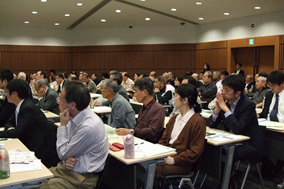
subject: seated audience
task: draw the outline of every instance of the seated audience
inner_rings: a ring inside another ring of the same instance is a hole
[[[30,151],[34,151],[37,158],[40,159],[42,158],[47,145],[47,141],[50,134],[50,130],[47,119],[43,112],[33,103],[30,97],[31,96],[29,87],[25,81],[16,79],[9,82],[7,86],[7,96],[8,102],[17,105],[14,113],[6,123],[5,126],[5,131],[0,131],[0,138],[18,138]]]
[[[129,78],[129,74],[127,72],[123,72],[122,75],[122,81],[121,85],[125,90],[132,89],[134,85],[134,81]]]
[[[82,78],[82,79],[85,83],[87,85],[85,85],[90,93],[96,93],[97,87],[96,89],[96,85],[93,81],[89,76],[88,74],[84,72]]]
[[[98,77],[98,74],[97,73],[93,73],[91,76],[92,81],[93,80],[96,85],[97,85],[101,82],[100,81]]]
[[[196,81],[196,85],[197,91],[202,85],[203,87],[203,81],[202,83],[199,79],[199,77],[198,73],[193,73],[192,76]]]
[[[125,128],[116,129],[117,134],[122,135],[126,135],[132,133],[137,137],[148,141],[153,143],[157,143],[161,136],[164,129],[163,124],[164,124],[165,114],[164,108],[158,103],[157,103],[153,97],[153,92],[154,86],[152,80],[149,78],[144,78],[139,80],[134,84],[135,90],[135,95],[138,102],[143,103],[143,105],[139,113],[137,120],[136,125],[134,129],[123,129]]]
[[[60,94],[59,106],[60,112],[60,126],[58,127],[57,138],[57,144],[56,142],[58,156],[63,162],[58,163],[56,167],[51,167],[49,170],[53,173],[54,177],[43,181],[43,185],[39,188],[45,189],[52,188],[95,188],[99,178],[99,173],[103,170],[108,154],[109,145],[108,144],[108,139],[104,124],[98,116],[89,109],[90,95],[86,87],[81,82],[68,82],[63,88]]]
[[[59,94],[63,88],[66,82],[64,79],[64,74],[61,73],[57,73],[56,75],[57,89],[55,88],[54,90]]]
[[[244,78],[244,71],[241,69],[242,65],[241,63],[237,63],[236,66],[236,68],[235,73],[238,74],[242,75]]]
[[[205,121],[199,114],[201,109],[199,105],[196,100],[197,98],[197,92],[194,85],[189,84],[183,84],[175,91],[175,98],[174,103],[176,108],[180,109],[181,112],[179,114],[172,117],[167,124],[159,143],[160,144],[171,147],[176,149],[177,154],[172,156],[165,157],[165,164],[156,166],[156,171],[155,176],[159,177],[167,175],[181,175],[188,174],[191,170],[193,163],[197,161],[203,150],[205,139],[206,126]]]
[[[170,84],[166,84],[166,82],[163,76],[158,76],[155,81],[155,87],[154,91],[156,100],[158,102],[162,105],[168,105],[172,106],[169,108],[165,108],[166,114],[167,115],[168,115],[172,112],[174,105],[173,103],[174,97],[175,88],[171,85]]]
[[[257,118],[255,110],[255,104],[245,95],[243,93],[245,85],[245,80],[243,76],[239,75],[230,75],[223,80],[223,92],[216,95],[216,106],[213,113],[211,117],[212,121],[213,121],[211,127],[215,128],[218,126],[223,127],[226,131],[247,136],[249,136],[251,140],[243,141],[241,145],[236,145],[234,153],[233,162],[241,160],[247,159],[251,161],[256,161],[260,160],[262,156],[263,146],[263,138],[261,128],[259,127]]]
[[[13,80],[13,74],[10,70],[6,69],[2,69],[0,72],[0,88],[5,91],[2,94],[2,99],[0,99],[0,104],[1,102],[0,109],[0,127],[4,127],[4,126],[9,119],[14,113],[16,108],[15,104],[13,103],[8,102],[7,96],[6,92],[8,83],[9,81]]]
[[[254,94],[254,95],[252,99],[255,104],[256,104],[256,108],[262,108],[263,104],[263,102],[265,95],[271,90],[269,89],[271,88],[267,87],[266,82],[266,78],[262,76],[259,76],[256,81],[256,84],[255,85],[257,90]]]
[[[23,72],[19,72],[18,75],[17,79],[20,79],[26,81],[26,74]]]
[[[176,76],[174,81],[174,85],[176,89],[177,88],[181,85],[183,78],[182,76]]]
[[[49,82],[51,83],[55,81],[55,74],[56,74],[55,70],[50,70]]]
[[[255,83],[253,81],[253,76],[250,74],[249,73],[246,77],[246,78],[245,93],[248,94],[246,93],[251,93],[253,91],[253,87]]]
[[[55,91],[50,88],[49,87],[48,80],[46,79],[40,79],[35,82],[35,89],[37,92],[39,99],[38,105],[41,109],[49,111],[59,115],[60,112],[58,106],[57,99],[58,95]]]
[[[208,71],[204,73],[203,78],[204,85],[199,88],[198,93],[198,94],[201,99],[201,101],[205,101],[206,102],[202,103],[202,108],[204,109],[208,109],[208,105],[215,97],[217,92],[217,88],[215,83],[212,82],[213,77],[211,72],[209,71]]]
[[[213,78],[212,82],[216,84],[220,79],[220,72],[218,71],[213,71],[213,75],[212,73]]]
[[[135,117],[135,113],[131,106],[129,102],[118,93],[118,87],[117,82],[111,79],[107,79],[106,81],[105,79],[101,85],[102,96],[107,99],[110,103],[112,109],[111,113],[111,117],[112,121],[111,122],[111,126],[115,128],[125,128],[130,129],[134,128],[135,124],[136,124]]]

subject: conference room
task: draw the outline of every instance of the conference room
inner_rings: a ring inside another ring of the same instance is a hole
[[[83,71],[89,74],[97,73],[100,79],[104,71],[116,70],[120,72],[127,72],[132,80],[136,72],[142,72],[148,74],[155,70],[158,76],[166,72],[171,72],[176,76],[184,76],[188,70],[198,74],[203,70],[204,63],[209,63],[212,71],[221,71],[225,70],[232,74],[236,69],[236,63],[242,63],[242,69],[244,73],[254,75],[263,71],[270,73],[274,70],[284,71],[284,14],[284,2],[277,0],[268,1],[248,0],[231,1],[213,0],[182,0],[175,2],[168,0],[159,1],[141,0],[62,0],[58,1],[50,0],[29,0],[25,2],[18,0],[0,2],[0,69],[8,68],[14,73],[24,72],[28,74],[41,70],[49,74],[50,70],[69,73],[74,70],[77,74]],[[219,179],[211,178],[209,174],[202,187],[208,188],[221,187],[222,183]],[[264,179],[266,188],[274,188],[283,180],[284,172],[277,177],[268,180]],[[250,173],[245,188],[252,188],[257,184],[262,185],[251,180],[259,180],[258,175],[250,177]],[[198,188],[202,180],[200,175],[194,187]]]

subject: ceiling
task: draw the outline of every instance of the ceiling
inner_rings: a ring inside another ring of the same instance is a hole
[[[183,24],[203,24],[233,19],[276,12],[284,10],[284,0],[147,0],[143,1],[139,0],[47,0],[47,2],[41,2],[41,0],[0,0],[0,26],[30,27],[31,28],[52,28],[64,30],[69,29],[77,30],[84,29],[100,29],[107,28],[136,27],[171,26],[177,26]],[[262,8],[258,10],[253,8],[257,6]],[[196,2],[201,2],[203,5],[197,5]],[[223,15],[226,12],[231,14],[227,16]],[[77,6],[77,3],[82,3],[82,6]],[[171,8],[175,8],[177,11],[171,11]],[[37,14],[32,14],[32,11],[37,11]],[[107,22],[101,22],[101,19],[105,19]],[[116,13],[117,8],[122,12]],[[198,20],[201,16],[205,20]],[[151,18],[147,22],[145,18]],[[30,21],[26,25],[24,21]],[[67,17],[63,15],[71,14]],[[59,22],[59,26],[54,24]]]

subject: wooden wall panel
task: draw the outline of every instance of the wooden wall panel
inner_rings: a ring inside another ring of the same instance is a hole
[[[258,72],[260,72],[264,71],[268,73],[268,74],[274,70],[274,47],[272,46],[266,46],[264,47],[259,47],[259,63]]]
[[[279,70],[284,71],[284,43],[281,44],[279,50],[280,48],[279,59]],[[282,41],[283,43],[284,41],[284,36]]]
[[[246,75],[250,74],[254,75],[254,70],[253,66],[255,62],[255,48],[237,48],[236,51],[237,49],[236,57],[236,61],[234,62],[238,63],[238,62],[242,63],[242,69],[244,70],[245,74]],[[230,71],[231,73],[235,71],[236,69],[236,68],[232,66],[232,69]]]

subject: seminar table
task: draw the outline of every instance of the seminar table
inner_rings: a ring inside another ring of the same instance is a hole
[[[40,170],[21,172],[11,173],[9,178],[5,179],[0,179],[0,187],[15,188],[23,188],[22,184],[28,184],[32,185],[33,183],[37,183],[44,180],[45,179],[54,177],[53,176],[53,174],[42,164],[41,163],[42,169]],[[19,139],[9,139],[4,141],[0,141],[0,143],[4,143],[7,150],[20,150],[21,152],[25,152],[30,151],[23,144]]]

